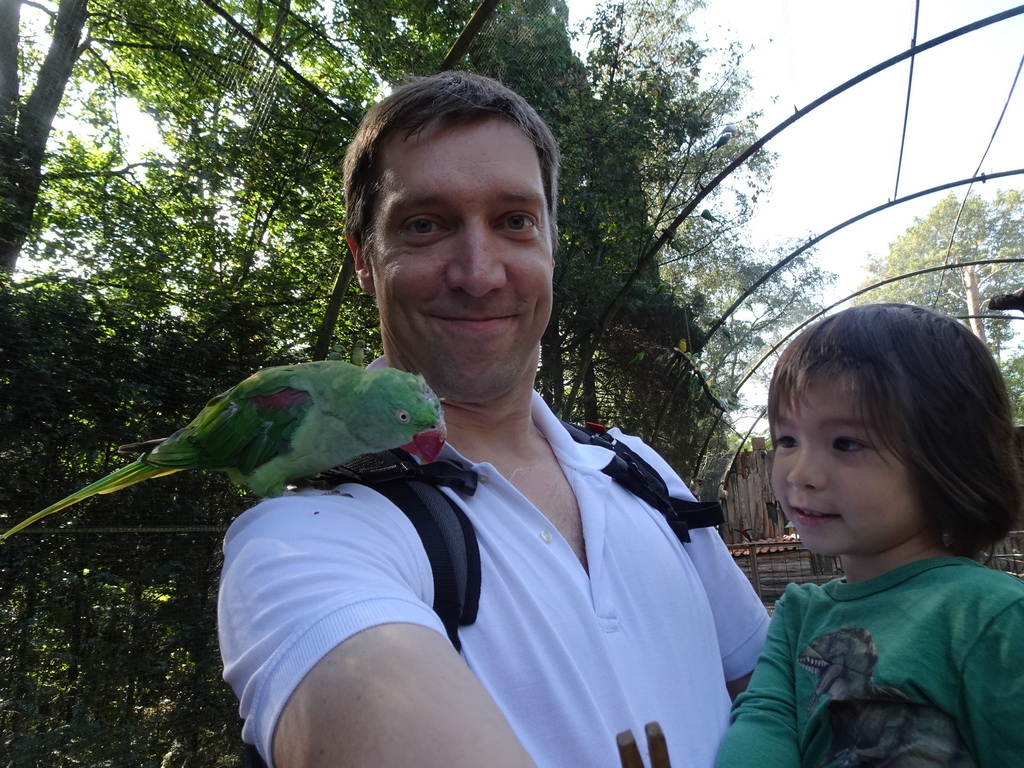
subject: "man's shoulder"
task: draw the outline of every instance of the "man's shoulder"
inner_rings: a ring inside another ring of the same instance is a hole
[[[376,537],[382,545],[410,538],[407,518],[385,498],[368,486],[357,483],[346,483],[327,490],[306,489],[279,497],[263,500],[244,512],[231,523],[224,537],[225,551],[251,541],[292,542],[307,541],[309,545],[322,544],[342,545],[346,542],[365,541],[367,537]]]

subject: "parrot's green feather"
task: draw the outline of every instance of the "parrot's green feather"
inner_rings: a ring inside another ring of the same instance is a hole
[[[269,397],[298,382],[295,375],[285,376],[281,369],[265,369],[236,387],[212,399],[192,423],[172,435],[146,456],[144,460],[157,466],[222,470],[232,466],[245,476],[287,448],[287,441],[312,406],[310,402],[285,409],[259,408],[250,399],[256,397]],[[294,369],[306,366],[288,366],[281,368]],[[269,370],[278,375],[266,375]]]
[[[2,539],[45,516],[97,494],[110,493],[146,479],[188,469],[222,470],[235,482],[245,482],[258,496],[279,496],[290,482],[322,472],[361,454],[401,446],[423,431],[444,434],[443,415],[438,400],[421,377],[389,368],[370,371],[342,361],[322,361],[260,370],[230,390],[213,397],[192,422],[165,439],[122,446],[121,451],[141,450],[138,460],[36,514],[3,535]]]
[[[42,518],[59,511],[78,502],[95,495],[112,493],[142,481],[172,473],[179,470],[154,467],[140,461],[136,461],[85,487],[73,494],[29,517],[0,536],[1,541]]]
[[[281,444],[270,436],[268,427],[257,434],[242,450],[238,455],[237,470],[244,475],[248,475],[267,460],[278,453]]]

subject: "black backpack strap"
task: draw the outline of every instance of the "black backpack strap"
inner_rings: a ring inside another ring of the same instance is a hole
[[[415,527],[429,559],[434,579],[434,610],[439,616],[454,647],[462,651],[457,628],[475,623],[479,602],[481,575],[479,547],[472,524],[461,508],[437,487],[444,485],[471,496],[477,488],[477,474],[455,463],[441,460],[420,466],[406,451],[396,449],[360,456],[313,479],[319,484],[337,485],[346,482],[357,482],[368,486],[385,496],[401,510]]]
[[[477,487],[477,474],[452,462],[440,461],[419,465],[407,452],[397,449],[361,456],[310,479],[310,485],[331,487],[354,481],[369,486],[392,501],[413,523],[430,561],[434,579],[434,610],[439,616],[454,647],[462,651],[457,628],[475,623],[481,588],[480,553],[473,525],[461,508],[436,486],[444,485],[471,496]],[[601,446],[614,452],[613,458],[602,471],[663,514],[681,541],[690,542],[689,529],[718,525],[725,519],[720,505],[672,498],[661,475],[629,447],[597,428],[585,428],[561,422],[576,442]],[[254,745],[244,744],[243,768],[267,768]]]
[[[243,742],[242,768],[267,768],[267,764],[259,753],[255,745]]]
[[[475,622],[478,608],[481,582],[480,554],[478,544],[472,524],[461,508],[434,484],[420,480],[400,480],[372,485],[373,489],[385,496],[401,509],[415,527],[430,561],[434,583],[434,598],[433,609],[441,619],[452,645],[461,652],[458,628]]]
[[[716,526],[724,522],[724,511],[718,502],[702,502],[671,497],[663,478],[651,465],[623,442],[616,440],[601,428],[594,426],[583,427],[563,421],[564,427],[578,443],[601,446],[614,452],[613,458],[602,471],[635,495],[662,513],[673,531],[683,543],[691,541],[689,531],[695,528]]]
[[[477,474],[453,462],[442,460],[420,465],[409,454],[400,448],[357,456],[346,463],[310,478],[309,484],[332,487],[345,482],[354,482],[374,487],[380,484],[396,481],[419,480],[435,485],[444,485],[467,495],[474,495],[477,485]]]
[[[420,466],[407,452],[397,449],[357,457],[349,462],[309,479],[308,484],[318,487],[332,487],[347,482],[357,482],[373,488],[394,503],[414,525],[429,559],[434,579],[434,610],[440,618],[455,649],[461,651],[458,627],[475,623],[481,588],[481,573],[479,549],[473,526],[461,508],[439,489],[438,485],[446,485],[471,496],[477,487],[477,474],[450,462],[440,461]],[[242,768],[267,768],[254,745],[243,743]]]

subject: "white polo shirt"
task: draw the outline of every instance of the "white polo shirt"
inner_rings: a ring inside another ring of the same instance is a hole
[[[674,768],[713,766],[718,743],[728,724],[730,703],[724,683],[752,671],[767,629],[767,614],[714,529],[692,530],[693,541],[683,547],[659,514],[600,471],[613,456],[609,449],[576,444],[536,393],[533,405],[534,422],[549,441],[575,493],[582,517],[589,574],[549,520],[487,463],[471,464],[446,445],[442,458],[454,458],[478,471],[480,482],[473,498],[444,489],[459,501],[476,529],[481,555],[482,588],[477,623],[460,629],[464,660],[495,699],[528,752],[540,767],[619,766],[615,735],[628,728],[639,735],[647,722],[658,721],[664,730]],[[359,631],[384,623],[415,623],[446,633],[433,610],[433,582],[428,558],[410,521],[387,500],[362,485],[347,484],[340,495],[300,495],[265,501],[238,517],[225,536],[218,623],[226,679],[239,696],[245,741],[256,744],[268,763],[274,728],[285,702],[306,673],[330,650]],[[692,498],[677,475],[649,447],[612,430],[660,471],[674,497]]]

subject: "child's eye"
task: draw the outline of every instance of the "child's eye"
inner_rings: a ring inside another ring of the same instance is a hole
[[[837,450],[843,452],[849,452],[861,450],[865,447],[864,444],[859,441],[852,438],[840,437],[833,440],[833,447]]]
[[[796,446],[796,440],[792,436],[784,435],[775,439],[774,444],[775,442],[776,447],[785,448],[792,448]]]

